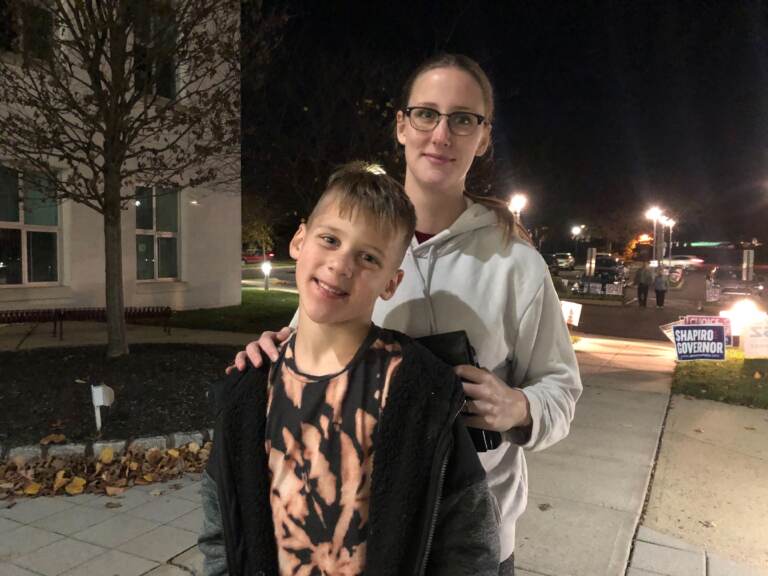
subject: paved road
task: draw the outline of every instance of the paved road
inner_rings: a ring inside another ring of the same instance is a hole
[[[664,309],[656,309],[652,290],[649,296],[648,308],[639,308],[636,301],[626,306],[609,306],[584,304],[578,331],[596,335],[655,340],[667,340],[659,329],[660,325],[677,320],[681,315],[702,313],[698,310],[698,304],[704,300],[704,272],[691,272],[686,275],[685,282],[681,290],[669,290]],[[633,291],[634,287],[627,290]]]

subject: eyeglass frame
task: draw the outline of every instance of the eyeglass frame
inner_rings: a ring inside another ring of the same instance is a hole
[[[471,135],[475,132],[474,128],[471,133],[463,134],[457,134],[453,129],[450,120],[452,116],[459,114],[467,114],[477,119],[477,123],[476,128],[488,123],[486,117],[480,114],[468,111],[456,111],[449,113],[442,113],[430,107],[424,106],[408,106],[403,109],[403,111],[406,117],[408,117],[410,125],[416,130],[423,132],[431,132],[438,126],[442,117],[446,117],[449,131],[456,136],[467,136]],[[435,113],[437,116],[437,121],[433,127],[428,129],[419,128],[414,125],[411,116],[411,112],[414,110],[428,110]]]

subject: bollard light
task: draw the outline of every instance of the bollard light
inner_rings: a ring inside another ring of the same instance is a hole
[[[262,272],[264,275],[264,287],[265,291],[269,291],[269,278],[271,273],[272,267],[270,261],[266,260],[261,265]]]

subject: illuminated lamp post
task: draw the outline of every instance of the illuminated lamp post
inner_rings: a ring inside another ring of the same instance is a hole
[[[661,209],[655,206],[647,210],[644,217],[653,221],[653,259],[654,261],[658,260],[657,226],[658,222],[663,215]]]
[[[513,195],[509,203],[509,209],[514,216],[516,223],[522,225],[521,220],[521,213],[527,204],[527,197],[523,194],[518,193]]]

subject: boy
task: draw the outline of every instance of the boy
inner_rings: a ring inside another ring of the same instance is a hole
[[[297,331],[284,345],[268,376],[261,370],[235,371],[214,390],[218,409],[214,449],[202,486],[205,520],[200,542],[207,575],[232,574],[371,575],[384,574],[497,575],[498,567],[497,521],[482,469],[466,429],[457,417],[464,403],[461,384],[451,369],[406,336],[374,326],[370,320],[376,298],[391,298],[403,276],[399,266],[416,225],[413,207],[399,183],[361,163],[351,163],[334,173],[306,224],[301,226],[290,243],[300,300]]]

